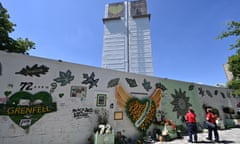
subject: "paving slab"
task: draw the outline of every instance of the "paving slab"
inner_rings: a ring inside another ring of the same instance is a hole
[[[240,144],[240,128],[231,128],[233,129],[221,130],[218,131],[219,133],[220,142],[216,142],[210,141],[206,139],[207,135],[207,132],[198,133],[198,144],[212,143],[216,144],[220,143],[218,144],[232,144],[232,143],[236,144]],[[158,142],[154,144],[189,144],[188,140],[188,136],[182,136],[184,137],[180,139],[176,139],[169,142]],[[214,139],[214,134],[213,137]]]

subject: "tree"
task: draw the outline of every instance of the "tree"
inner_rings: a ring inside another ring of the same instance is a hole
[[[228,26],[227,31],[223,32],[222,34],[218,36],[218,39],[221,39],[226,38],[230,36],[236,36],[236,37],[240,36],[240,22],[232,21],[227,24]],[[239,49],[240,47],[240,39],[238,38],[236,38],[236,42],[235,44],[231,44],[230,46],[230,50],[237,49]]]
[[[227,86],[232,89],[233,89],[235,94],[240,95],[240,38],[239,40],[240,32],[240,22],[232,21],[228,23],[228,27],[227,30],[220,35],[219,34],[218,39],[220,39],[227,38],[231,36],[235,36],[236,38],[236,43],[230,45],[230,50],[236,50],[236,54],[233,55],[228,58],[229,70],[233,74],[233,78],[232,80],[228,82]]]
[[[35,43],[26,38],[25,39],[19,38],[18,38],[15,40],[9,36],[10,33],[14,31],[14,27],[17,25],[15,24],[10,21],[9,20],[10,17],[8,13],[7,9],[5,9],[2,5],[0,1],[0,50],[7,51],[7,52],[11,52],[27,54],[27,51],[31,49],[35,49]]]

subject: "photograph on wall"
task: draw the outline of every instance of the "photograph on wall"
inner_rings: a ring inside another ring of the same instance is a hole
[[[97,96],[96,106],[101,107],[105,107],[106,105],[107,94],[104,94],[98,93]]]
[[[123,112],[121,111],[118,111],[114,112],[114,120],[123,120]]]
[[[20,124],[21,128],[22,127],[30,126],[31,124],[31,119],[21,119]]]
[[[86,99],[87,92],[87,88],[83,86],[72,86],[71,88],[71,92],[70,96],[73,97],[80,98],[82,100]]]

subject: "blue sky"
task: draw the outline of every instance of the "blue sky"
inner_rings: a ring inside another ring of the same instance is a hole
[[[223,64],[227,62],[228,57],[236,52],[228,50],[229,45],[235,42],[234,36],[223,40],[216,40],[216,37],[227,28],[226,23],[232,20],[240,21],[240,0],[147,0],[148,11],[151,15],[150,27],[151,31],[154,72],[154,76],[164,78],[190,82],[200,83],[208,85],[215,85],[218,83],[226,83],[227,80],[223,68]],[[101,67],[102,52],[103,44],[103,26],[102,19],[104,16],[105,4],[117,2],[121,2],[121,0],[40,0],[36,1],[30,0],[1,0],[2,4],[8,11],[11,17],[10,20],[17,25],[11,36],[15,38],[28,38],[36,43],[36,49],[30,51],[30,55],[46,58],[59,60],[60,59],[66,62],[88,65],[97,67]]]

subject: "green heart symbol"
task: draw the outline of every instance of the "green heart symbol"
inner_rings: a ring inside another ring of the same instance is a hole
[[[120,13],[123,9],[123,5],[121,4],[117,5],[113,5],[109,7],[109,11],[113,14],[115,15],[116,14]]]
[[[8,115],[11,119],[13,121],[18,125],[24,129],[28,128],[29,127],[35,123],[46,113],[48,113],[56,111],[56,103],[52,103],[52,96],[47,92],[39,92],[35,94],[30,94],[32,93],[26,92],[21,91],[14,94],[9,98],[7,103],[5,107],[4,115]]]
[[[132,98],[127,102],[126,107],[126,112],[129,118],[137,129],[143,132],[147,130],[152,123],[154,119],[156,111],[156,107],[154,103],[151,99],[146,99],[140,100],[136,98]]]
[[[61,99],[64,95],[64,93],[60,93],[59,96]]]
[[[6,91],[4,92],[5,96],[9,96],[11,93],[11,91]]]

